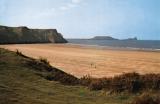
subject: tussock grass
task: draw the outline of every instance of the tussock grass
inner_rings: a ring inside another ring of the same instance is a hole
[[[149,74],[141,75],[137,73],[133,72],[134,73],[125,73],[121,75],[109,78],[99,78],[99,79],[88,77],[90,76],[86,76],[82,78],[81,79],[81,84],[89,87],[89,89],[94,90],[103,90],[101,89],[110,90],[112,92],[117,92],[115,93],[123,92],[136,93],[141,91],[150,90],[158,90],[159,92],[160,88],[160,74]]]
[[[16,54],[19,56],[21,56],[25,58],[29,58],[29,57],[25,55],[20,51],[17,49],[16,50]]]
[[[144,93],[134,98],[132,102],[129,104],[160,104],[160,95],[154,95],[156,96],[149,94],[151,93]]]
[[[45,58],[41,57],[38,59],[41,63],[42,61],[45,65],[46,64],[50,65],[49,61]]]

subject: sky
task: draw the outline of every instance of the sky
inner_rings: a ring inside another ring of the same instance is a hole
[[[96,36],[110,36],[121,39],[126,38],[133,37],[137,37],[144,40],[160,40],[160,0],[0,0],[0,25],[13,26],[26,26],[30,28],[54,28],[58,30],[58,32],[62,33],[65,38],[90,38]]]

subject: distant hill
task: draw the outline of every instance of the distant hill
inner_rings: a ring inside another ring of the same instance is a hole
[[[96,36],[90,39],[95,40],[138,40],[137,37],[125,39],[120,39],[114,38],[110,36]]]
[[[30,29],[26,27],[14,27],[0,26],[0,44],[4,44],[19,43],[65,43],[67,42],[60,33],[58,33],[56,29]]]
[[[96,36],[90,39],[97,40],[119,40],[110,36]]]
[[[138,40],[137,37],[134,37],[134,38],[122,39],[125,40]]]

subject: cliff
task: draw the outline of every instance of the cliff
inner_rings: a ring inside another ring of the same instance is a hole
[[[0,44],[8,44],[15,43],[13,44],[20,43],[65,43],[67,42],[60,33],[58,33],[56,29],[30,29],[26,27],[14,27],[0,26]]]

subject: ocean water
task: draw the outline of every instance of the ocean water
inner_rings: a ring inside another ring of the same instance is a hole
[[[129,48],[144,49],[149,49],[156,50],[160,50],[160,40],[99,40],[83,39],[67,39],[69,43],[78,44],[89,45],[104,46],[114,47],[125,48]]]

